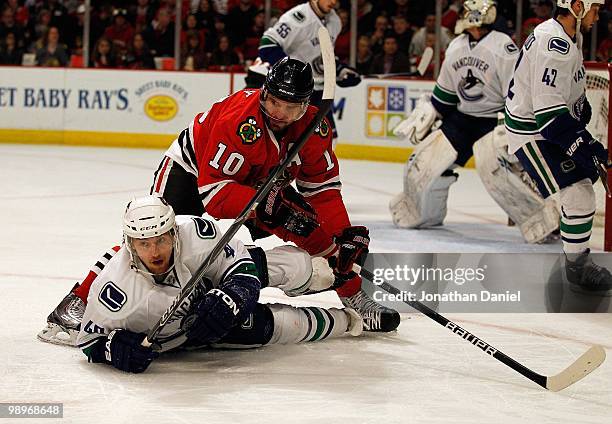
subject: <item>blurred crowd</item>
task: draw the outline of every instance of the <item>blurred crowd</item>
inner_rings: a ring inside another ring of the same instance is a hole
[[[176,1],[181,1],[180,70],[242,71],[257,57],[259,41],[265,29],[264,0],[91,0],[90,38],[89,67],[139,69],[174,68],[175,42]],[[0,65],[26,65],[83,67],[83,43],[85,7],[82,0],[0,0]],[[373,74],[403,72],[414,70],[424,49],[436,43],[435,0],[358,0],[358,28],[357,69],[362,74]],[[522,28],[516,28],[516,2],[512,0],[498,0],[498,15],[494,28],[509,34],[519,43],[527,37],[536,25],[553,16],[553,0],[524,0]],[[607,8],[601,8],[596,50],[597,60],[608,62],[611,56],[612,38],[611,6],[608,1]],[[350,0],[341,0],[337,11],[342,23],[342,30],[335,45],[336,53],[340,60],[348,63],[350,48]],[[463,0],[444,0],[440,43],[444,51],[454,36],[454,27],[462,7]],[[272,0],[272,19],[304,0]],[[584,38],[585,58],[589,57],[591,36]]]

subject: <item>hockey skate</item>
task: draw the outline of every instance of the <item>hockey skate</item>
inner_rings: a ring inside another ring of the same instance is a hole
[[[38,339],[44,342],[63,345],[76,346],[76,339],[80,329],[80,325],[85,311],[85,304],[79,297],[74,294],[74,289],[79,286],[77,283],[47,318],[47,325],[37,335]]]
[[[567,280],[569,281],[571,291],[592,295],[605,296],[612,296],[612,275],[608,269],[594,263],[589,254],[591,249],[587,249],[584,253],[581,254],[573,261],[566,257],[565,267]]]
[[[390,332],[396,330],[400,322],[400,317],[398,312],[390,308],[378,304],[373,300],[361,289],[355,294],[348,297],[340,297],[341,300],[345,307],[354,309],[360,315],[363,320],[363,327],[364,331],[377,332]]]

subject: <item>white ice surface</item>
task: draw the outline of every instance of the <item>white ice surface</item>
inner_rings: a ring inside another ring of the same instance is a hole
[[[295,346],[277,346],[248,351],[207,351],[173,354],[157,360],[144,375],[127,375],[106,366],[88,364],[80,350],[41,343],[35,337],[49,312],[106,248],[120,241],[120,218],[127,200],[148,190],[152,174],[162,156],[160,151],[41,146],[0,145],[2,161],[0,207],[4,236],[0,238],[0,306],[5,316],[0,327],[0,402],[64,402],[64,418],[57,422],[118,423],[307,423],[571,423],[606,423],[612,420],[612,366],[609,361],[580,382],[559,393],[547,392],[420,314],[404,314],[397,334],[340,339]],[[522,242],[517,229],[505,226],[506,217],[487,195],[473,171],[462,170],[458,183],[452,187],[446,226],[431,231],[404,231],[393,228],[387,214],[387,201],[401,186],[401,165],[342,161],[343,193],[353,222],[369,226],[372,236],[372,252],[495,252],[560,251],[560,245],[528,246]],[[448,317],[537,372],[551,375],[561,370],[594,343],[612,349],[612,317],[607,314],[455,314]],[[333,296],[323,295],[301,301],[323,306],[338,305]],[[276,291],[266,291],[266,300],[283,300]]]

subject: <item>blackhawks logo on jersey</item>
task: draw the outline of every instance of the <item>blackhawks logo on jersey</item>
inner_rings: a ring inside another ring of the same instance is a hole
[[[328,136],[329,134],[329,125],[328,125],[326,120],[324,118],[320,123],[315,129],[314,132],[320,135],[320,137],[324,138]]]
[[[262,132],[261,128],[257,126],[256,118],[250,115],[246,120],[240,123],[237,130],[237,134],[241,139],[244,144],[251,144],[258,140],[261,136]]]

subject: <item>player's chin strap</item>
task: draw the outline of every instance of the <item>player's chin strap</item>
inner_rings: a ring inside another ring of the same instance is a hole
[[[572,8],[573,7],[569,7],[569,10],[572,15],[576,18],[576,43],[579,50],[582,51],[582,47],[583,41],[582,35],[580,31],[582,18],[586,15],[587,12],[584,7],[583,3],[580,4],[581,9],[579,13],[580,14],[576,14]]]

